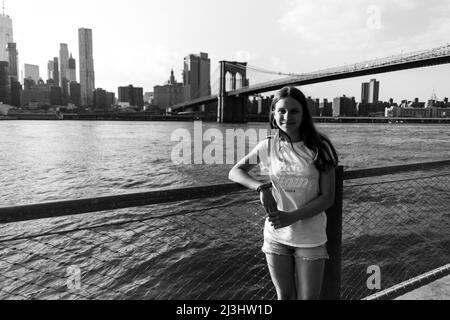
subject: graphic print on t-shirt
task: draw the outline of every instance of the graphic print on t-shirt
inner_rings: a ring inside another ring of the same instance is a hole
[[[279,185],[282,190],[287,193],[295,193],[300,191],[311,192],[314,186],[313,176],[305,174],[305,167],[299,165],[295,165],[283,163],[279,163],[274,173],[273,179],[276,184]]]

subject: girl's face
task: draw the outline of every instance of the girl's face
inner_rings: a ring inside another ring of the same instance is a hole
[[[291,139],[296,139],[300,137],[299,129],[302,123],[303,119],[303,109],[301,104],[296,100],[290,97],[282,99],[276,103],[274,113],[274,118],[278,127],[287,134],[288,134]]]

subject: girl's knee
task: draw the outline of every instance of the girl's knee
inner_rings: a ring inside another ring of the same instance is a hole
[[[302,289],[304,290],[299,291],[297,295],[297,300],[319,300],[320,298],[320,290],[308,290]]]
[[[296,300],[297,295],[297,291],[294,282],[281,284],[276,282],[274,282],[274,283],[276,290],[278,300]]]
[[[319,297],[315,295],[298,295],[297,298],[297,300],[305,300],[303,301],[309,300],[307,301],[312,300],[319,300]]]
[[[296,300],[296,295],[295,291],[293,292],[277,292],[278,300]]]

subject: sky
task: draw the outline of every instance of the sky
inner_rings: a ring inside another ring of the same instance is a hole
[[[278,72],[298,74],[378,58],[442,46],[450,43],[450,8],[448,0],[425,1],[421,0],[214,0],[70,0],[4,0],[5,12],[13,20],[14,40],[17,44],[21,69],[24,63],[39,65],[41,78],[47,80],[47,62],[59,54],[59,43],[66,43],[77,63],[77,79],[79,78],[78,39],[78,27],[92,28],[96,87],[117,93],[118,86],[132,85],[144,88],[144,92],[153,91],[153,86],[164,84],[169,78],[172,67],[178,81],[182,81],[183,58],[190,54],[208,53],[211,60],[212,86],[217,85],[219,60],[246,61],[249,65]],[[418,97],[421,101],[427,101],[434,91],[439,99],[450,96],[450,64],[330,82],[301,87],[307,96],[331,99],[344,94],[361,99],[361,83],[374,78],[380,81],[380,98],[385,101],[392,97],[397,101]],[[275,79],[267,75],[249,72],[250,83]]]

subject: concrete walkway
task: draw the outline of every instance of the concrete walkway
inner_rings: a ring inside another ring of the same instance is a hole
[[[450,300],[450,275],[417,289],[397,298],[396,300]]]

